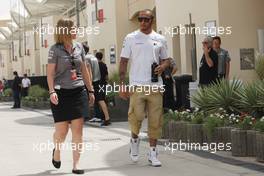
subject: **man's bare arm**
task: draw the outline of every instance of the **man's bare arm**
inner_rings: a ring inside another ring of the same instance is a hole
[[[213,60],[210,58],[209,53],[205,53],[205,57],[207,64],[209,67],[213,67],[214,65]]]
[[[127,71],[128,59],[126,58],[121,58],[120,63],[119,69],[120,83],[121,84],[125,82],[125,79]]]

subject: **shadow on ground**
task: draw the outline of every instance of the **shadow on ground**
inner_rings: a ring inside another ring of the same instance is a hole
[[[16,111],[17,112],[22,111],[22,109],[11,109],[12,106],[8,107],[10,108],[0,108],[0,112],[12,112]]]
[[[66,175],[70,173],[51,173],[55,171],[56,170],[46,170],[48,171],[44,171],[39,173],[30,174],[26,174],[16,175],[19,176],[48,176],[52,175],[57,176],[55,175],[59,176],[62,175]]]
[[[262,172],[264,173],[264,166],[260,164],[256,163],[254,163],[243,161],[237,159],[221,156],[207,152],[201,151],[192,151],[188,152],[198,156],[203,158],[216,160],[226,164],[242,167],[248,169],[255,171]]]
[[[15,120],[15,122],[20,124],[23,125],[32,125],[41,126],[54,127],[54,123],[52,117],[48,118],[45,116],[37,116],[39,117],[35,117],[27,118],[19,119]]]
[[[134,164],[129,160],[128,155],[128,145],[124,145],[108,153],[104,159],[108,166],[104,167],[92,168],[84,168],[85,172],[85,174],[89,175],[93,175],[93,171],[94,172],[113,171],[113,173],[120,173],[121,175],[128,176],[142,175],[143,172],[145,176],[146,175],[156,176],[165,175],[170,175],[173,173],[169,173],[165,170],[170,170],[165,167],[157,168],[153,168],[149,166],[145,156],[140,159],[143,160],[138,163],[139,164]],[[48,170],[42,172],[30,174],[26,174],[18,175],[16,176],[46,176],[55,175],[53,176],[62,175],[69,175],[73,174],[69,171],[69,173],[61,172],[53,170]],[[97,176],[100,173],[96,173]]]
[[[114,173],[120,173],[120,175],[129,176],[142,175],[143,172],[145,176],[146,175],[156,176],[165,175],[163,176],[175,175],[177,172],[177,164],[173,166],[173,163],[170,163],[171,159],[171,157],[175,157],[178,161],[178,162],[182,162],[186,161],[185,158],[177,158],[177,156],[169,156],[170,160],[166,160],[167,156],[164,152],[162,152],[163,156],[162,158],[163,166],[159,168],[154,168],[149,165],[147,159],[146,154],[143,153],[141,154],[139,163],[133,164],[129,159],[128,155],[128,151],[129,145],[123,145],[113,150],[106,154],[104,160],[108,166],[107,167],[89,168],[84,168],[87,175],[93,175],[93,172],[111,171]],[[258,164],[250,163],[229,158],[218,156],[210,153],[204,152],[194,152],[189,152],[200,157],[219,161],[223,163],[241,167],[248,169],[253,171],[264,172],[264,167]],[[49,170],[38,173],[21,175],[16,176],[42,176],[55,175],[53,176],[60,175],[71,175],[71,172],[67,173],[53,170]],[[186,172],[188,170],[191,168],[186,168]],[[100,175],[97,172],[96,175]],[[146,145],[145,143],[141,145]]]

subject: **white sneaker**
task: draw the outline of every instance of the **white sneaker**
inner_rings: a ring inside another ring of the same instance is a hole
[[[90,120],[88,121],[92,123],[97,122],[101,122],[102,120],[96,117],[95,117]]]
[[[130,143],[130,149],[129,153],[130,157],[133,162],[138,162],[139,158],[139,145],[140,141],[138,137],[137,139],[131,138]]]
[[[102,119],[98,118],[95,118],[95,122],[99,122],[98,123],[102,122]]]
[[[95,122],[96,120],[95,116],[94,118],[90,119],[89,122]]]
[[[158,157],[157,159],[158,153],[157,148],[153,147],[152,146],[148,154],[148,160],[151,164],[153,167],[161,167],[162,164],[161,163],[158,159]]]

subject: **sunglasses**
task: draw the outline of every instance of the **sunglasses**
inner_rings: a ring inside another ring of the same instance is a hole
[[[150,22],[152,18],[146,17],[138,17],[138,21],[140,22],[144,22],[143,21],[147,23],[149,23]]]

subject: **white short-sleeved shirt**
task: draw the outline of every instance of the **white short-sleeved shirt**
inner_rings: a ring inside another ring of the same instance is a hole
[[[168,59],[167,50],[167,43],[165,37],[159,34],[154,31],[147,35],[138,30],[127,35],[124,41],[123,48],[121,52],[121,57],[124,58],[130,59],[131,63],[130,66],[129,77],[129,81],[130,85],[136,85],[140,86],[145,85],[156,85],[160,86],[163,84],[160,76],[159,80],[156,84],[151,82],[151,65],[155,62],[159,64],[161,60]]]
[[[23,78],[22,81],[22,87],[24,88],[28,88],[31,84],[31,82],[29,78]]]

